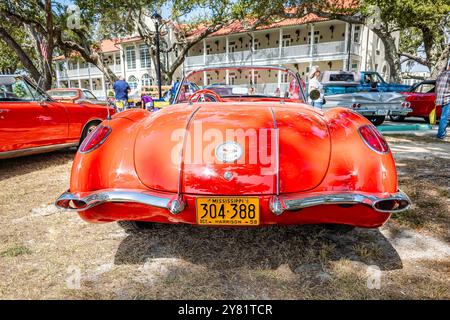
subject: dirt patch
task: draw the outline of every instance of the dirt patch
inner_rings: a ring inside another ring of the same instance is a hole
[[[400,187],[411,195],[414,205],[410,211],[397,215],[379,230],[358,229],[346,234],[337,233],[318,226],[275,226],[257,229],[233,229],[203,228],[185,225],[157,225],[147,232],[127,233],[116,224],[86,224],[76,214],[59,211],[52,204],[56,196],[67,188],[73,151],[66,151],[5,161],[0,162],[0,254],[0,287],[0,298],[130,299],[201,298],[288,299],[329,299],[333,298],[354,299],[421,298],[450,299],[449,286],[450,249],[449,242],[448,174],[449,160],[431,151],[431,158],[410,159],[407,147],[417,142],[406,139],[392,141],[388,138],[398,160]],[[427,142],[420,142],[427,148],[435,148]]]

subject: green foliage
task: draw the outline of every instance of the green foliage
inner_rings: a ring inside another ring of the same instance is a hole
[[[27,254],[31,254],[32,253],[30,249],[24,246],[15,246],[10,248],[0,253],[0,256],[3,257],[14,257]]]

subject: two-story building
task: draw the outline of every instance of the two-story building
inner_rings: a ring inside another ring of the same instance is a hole
[[[288,19],[269,25],[258,27],[255,31],[250,31],[251,22],[236,21],[226,27],[219,30],[191,48],[185,60],[183,68],[185,72],[204,66],[251,65],[280,65],[287,66],[296,70],[304,77],[308,73],[312,65],[318,65],[323,70],[372,70],[377,71],[385,77],[389,78],[389,68],[384,58],[384,47],[379,38],[367,27],[363,25],[354,25],[341,21],[324,19],[310,14],[300,19]],[[204,85],[223,81],[218,74],[216,80],[212,74],[204,79]]]
[[[101,42],[101,50],[104,57],[104,61],[117,76],[123,76],[128,82],[132,90],[137,89],[142,86],[149,86],[155,84],[156,74],[155,69],[153,65],[148,46],[144,43],[140,37],[135,37],[113,40],[106,40]],[[99,97],[105,98],[107,90],[111,89],[111,85],[100,70],[93,65],[75,57],[67,58],[63,56],[55,58],[56,70],[56,83],[57,87],[76,87],[90,89],[93,93]]]
[[[206,66],[256,65],[283,65],[297,70],[303,78],[307,75],[312,65],[319,65],[322,70],[376,70],[388,80],[390,71],[384,57],[384,48],[382,42],[366,25],[353,25],[339,20],[329,20],[309,14],[302,18],[285,20],[251,30],[251,21],[235,21],[199,42],[190,49],[179,72],[173,76],[174,81],[182,73]],[[156,85],[156,72],[147,46],[138,35],[127,38],[103,41],[101,47],[105,61],[117,75],[123,75],[133,89],[138,90],[143,86]],[[91,89],[98,97],[105,97],[107,89],[111,87],[101,72],[97,68],[78,59],[59,57],[56,62],[57,87],[78,87]],[[216,73],[207,75],[200,81],[207,85],[213,83],[229,83],[234,75],[224,75]],[[167,41],[170,45],[171,30],[166,31]],[[171,56],[161,59],[170,63]]]

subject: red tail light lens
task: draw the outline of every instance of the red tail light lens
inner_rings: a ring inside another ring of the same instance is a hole
[[[361,126],[358,130],[364,142],[373,150],[379,153],[385,153],[389,151],[389,147],[385,139],[384,138],[376,128],[375,126],[371,125],[363,125],[365,126]]]
[[[111,132],[112,131],[111,127],[100,124],[90,133],[87,136],[83,141],[79,149],[79,152],[84,153],[90,152],[91,151],[97,148],[104,142]]]

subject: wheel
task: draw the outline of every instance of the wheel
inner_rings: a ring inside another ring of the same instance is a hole
[[[376,126],[378,126],[382,124],[385,120],[386,117],[384,116],[367,116],[367,119],[373,124]]]
[[[405,116],[395,115],[397,116],[390,115],[392,116],[389,116],[391,121],[397,122],[401,122],[405,120]]]
[[[140,221],[117,221],[118,225],[128,232],[137,232],[151,229],[154,227],[154,223],[150,222]]]
[[[355,229],[355,226],[338,224],[324,224],[323,227],[328,230],[335,233],[344,234],[348,233]]]
[[[86,126],[84,130],[80,140],[80,145],[83,142],[87,135],[93,131],[97,127],[100,122],[96,121],[97,122],[92,122],[87,125]]]

